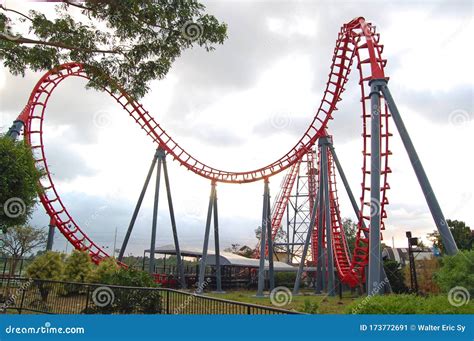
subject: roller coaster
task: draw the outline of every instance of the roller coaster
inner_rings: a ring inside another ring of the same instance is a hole
[[[146,189],[153,169],[158,161],[158,175],[163,166],[173,231],[179,266],[181,258],[166,164],[166,155],[195,174],[210,181],[211,189],[199,279],[203,284],[211,222],[213,218],[216,241],[216,255],[219,255],[218,238],[218,225],[216,183],[242,184],[263,181],[264,187],[261,240],[253,255],[260,260],[258,295],[263,293],[266,259],[271,279],[273,275],[273,243],[282,223],[298,173],[303,166],[307,169],[309,201],[309,228],[301,234],[298,275],[294,290],[299,291],[299,281],[307,263],[316,264],[318,290],[334,291],[334,273],[346,284],[353,287],[366,283],[368,294],[376,294],[384,276],[381,260],[380,244],[387,214],[390,167],[390,142],[392,135],[389,129],[393,120],[402,140],[448,254],[456,254],[457,248],[431,186],[388,87],[388,79],[384,71],[387,62],[382,55],[384,49],[377,28],[362,17],[358,17],[343,25],[338,33],[325,90],[318,109],[304,134],[286,154],[270,164],[254,170],[235,172],[218,169],[208,165],[190,154],[170,136],[148,111],[122,88],[102,88],[130,115],[133,120],[150,138],[157,148],[142,194]],[[100,246],[87,236],[68,211],[60,197],[48,167],[43,138],[48,101],[62,81],[70,77],[90,78],[81,63],[67,63],[57,67],[43,75],[34,88],[24,109],[10,128],[9,135],[17,139],[23,130],[24,139],[33,152],[37,166],[45,171],[45,175],[40,181],[41,189],[39,198],[53,224],[76,249],[87,251],[96,264],[109,256]],[[353,194],[333,145],[333,139],[328,133],[331,121],[335,118],[338,104],[342,99],[354,62],[360,88],[363,148],[361,192],[358,203]],[[339,174],[357,217],[358,228],[354,250],[350,253],[342,226],[336,178]],[[287,171],[272,209],[270,205],[269,180],[282,171]],[[141,195],[120,254],[119,261],[123,256],[143,195]]]

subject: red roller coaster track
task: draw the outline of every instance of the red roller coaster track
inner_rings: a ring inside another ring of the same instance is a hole
[[[367,240],[364,234],[370,216],[367,212],[371,205],[367,177],[369,173],[367,166],[370,162],[370,128],[368,97],[370,92],[368,84],[370,80],[384,78],[384,69],[386,62],[382,57],[383,45],[380,44],[380,37],[375,28],[363,18],[359,17],[342,26],[337,38],[327,83],[320,105],[310,125],[299,141],[286,154],[276,161],[259,169],[243,172],[234,172],[221,170],[208,166],[191,155],[170,136],[166,132],[144,108],[121,88],[116,92],[104,88],[129,114],[151,139],[183,166],[200,176],[216,182],[237,183],[248,183],[268,178],[296,164],[314,145],[318,138],[324,134],[328,121],[332,119],[345,88],[353,62],[357,63],[361,93],[363,128],[363,154],[361,208],[359,218],[359,229],[357,237],[357,245],[351,261],[344,245],[344,238],[340,224],[340,218],[333,220],[333,232],[341,237],[333,240],[339,274],[348,283],[354,284],[363,280],[363,269],[367,262]],[[108,255],[84,233],[65,207],[56,189],[47,164],[43,139],[43,126],[48,100],[57,86],[68,77],[89,78],[82,65],[78,63],[69,63],[60,66],[46,73],[35,86],[25,108],[17,120],[24,122],[24,136],[33,151],[37,165],[45,170],[46,176],[40,181],[43,191],[38,195],[48,214],[61,232],[76,249],[87,250],[96,263]],[[387,203],[386,191],[389,187],[387,181],[389,148],[388,111],[385,105],[381,116],[383,128],[381,136],[382,144],[382,171],[381,207],[382,219],[386,216],[385,207]],[[331,214],[339,215],[333,166],[330,166],[331,175],[331,194],[333,210]]]

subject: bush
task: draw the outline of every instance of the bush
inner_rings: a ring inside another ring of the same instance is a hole
[[[405,278],[404,274],[400,267],[400,263],[392,260],[384,260],[384,266],[385,272],[390,283],[391,288],[394,293],[407,293],[408,289],[404,282]]]
[[[275,272],[275,285],[278,286],[285,286],[291,288],[293,287],[297,276],[296,272]]]
[[[63,258],[61,254],[56,252],[49,251],[44,254],[40,256],[36,257],[26,270],[27,275],[32,279],[47,280],[59,280],[62,278],[64,269]],[[51,284],[37,281],[33,281],[38,288],[43,302],[46,302],[48,296],[51,289]]]
[[[450,304],[447,296],[443,295],[430,296],[424,297],[415,295],[403,294],[399,295],[391,294],[393,295],[375,296],[362,298],[355,301],[345,309],[347,314],[474,314],[474,302],[469,302],[468,304],[457,307]]]
[[[470,293],[472,295],[474,295],[474,251],[461,251],[453,256],[444,256],[441,260],[442,266],[435,276],[435,280],[443,291],[447,292],[454,287],[459,286],[466,288]]]
[[[86,251],[81,251],[75,250],[66,258],[63,277],[64,281],[81,283],[88,282],[92,274],[92,270],[93,264],[89,255]],[[65,294],[70,295],[79,294],[81,290],[81,286],[73,284],[66,284],[65,287]]]
[[[119,266],[114,258],[109,257],[103,260],[96,266],[94,266],[89,280],[92,283],[106,283],[108,278],[112,278],[117,271],[119,271]]]
[[[149,290],[134,288],[111,288],[114,293],[114,299],[112,303],[104,307],[93,307],[88,309],[85,313],[109,313],[116,312],[124,314],[129,314],[135,312],[149,314],[160,313],[162,308],[162,298],[159,292],[153,290]],[[147,272],[131,269],[121,268],[112,272],[105,272],[101,279],[102,284],[133,287],[158,287],[153,278]]]

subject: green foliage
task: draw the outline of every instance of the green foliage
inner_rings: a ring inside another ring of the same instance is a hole
[[[35,258],[26,270],[27,276],[34,279],[51,280],[61,280],[63,275],[64,269],[64,265],[63,258],[61,254],[56,252],[49,251],[44,254]]]
[[[64,272],[63,277],[64,281],[75,282],[83,283],[88,281],[92,273],[92,269],[93,265],[91,259],[87,251],[82,251],[74,250],[71,255],[68,256],[65,262]]]
[[[44,254],[38,257],[36,257],[26,270],[27,275],[32,279],[47,280],[59,280],[62,278],[64,269],[62,255],[56,252],[49,251]],[[38,288],[43,302],[46,302],[50,291],[52,289],[52,285],[46,282],[33,281]]]
[[[460,251],[459,253],[453,256],[445,256],[441,259],[442,263],[440,270],[436,273],[435,278],[436,281],[444,292],[447,292],[454,287],[459,286],[466,288],[470,293],[472,295],[474,295],[474,251]]]
[[[391,260],[384,260],[384,268],[392,289],[394,293],[405,293],[409,290],[404,283],[405,279],[404,273],[402,271],[398,262]]]
[[[112,273],[108,273],[104,275],[101,279],[103,284],[116,285],[120,286],[143,287],[156,287],[158,286],[154,281],[153,277],[148,273],[140,270],[120,268],[119,270]]]
[[[318,303],[313,301],[313,302],[305,298],[302,310],[302,312],[310,314],[316,314],[318,313],[319,305]]]
[[[113,277],[115,273],[119,270],[119,266],[114,258],[109,257],[103,260],[97,265],[94,267],[89,280],[92,283],[106,283],[107,279]]]
[[[467,226],[465,222],[456,220],[449,220],[448,218],[447,223],[459,250],[469,250],[472,246],[472,232],[469,226]],[[445,251],[439,232],[436,230],[427,235],[434,245],[438,247],[441,252]]]
[[[65,265],[63,275],[63,280],[69,282],[74,282],[81,283],[88,282],[92,274],[92,270],[93,264],[89,255],[86,251],[73,250],[72,254],[67,257],[65,261]],[[72,295],[80,293],[82,286],[74,284],[66,284],[64,288],[65,288],[65,292],[62,294],[68,295]]]
[[[227,27],[213,16],[205,13],[205,6],[194,0],[186,1],[125,0],[113,1],[102,1],[88,0],[83,3],[68,1],[57,7],[57,16],[51,17],[37,11],[18,14],[0,6],[0,32],[5,32],[9,35],[0,35],[0,58],[12,74],[23,74],[28,67],[35,71],[46,70],[65,62],[79,62],[85,64],[93,78],[88,85],[99,89],[105,85],[111,85],[111,79],[115,79],[125,87],[132,96],[141,97],[149,90],[147,83],[152,80],[164,78],[173,63],[183,51],[196,45],[203,47],[208,51],[213,50],[215,45],[223,43],[226,38]],[[28,32],[28,35],[16,36],[15,32]]]
[[[25,224],[31,215],[36,202],[37,193],[40,189],[38,183],[41,176],[42,172],[36,168],[31,151],[23,141],[15,141],[8,136],[2,135],[0,139],[0,205],[2,205],[0,212],[0,227],[5,234],[9,227]]]
[[[342,221],[342,225],[347,243],[349,248],[349,253],[353,253],[355,246],[357,232],[358,228],[357,223],[353,222],[350,218],[343,218]]]
[[[358,299],[348,306],[345,311],[348,314],[474,314],[474,302],[469,302],[468,304],[457,307],[450,304],[447,296],[441,295],[424,297],[406,294],[397,295],[393,294],[391,295],[367,297]]]
[[[112,287],[114,294],[114,298],[112,303],[104,307],[93,306],[88,309],[86,313],[107,313],[116,312],[124,314],[128,314],[137,312],[147,314],[160,313],[162,308],[162,297],[158,291],[144,289],[158,286],[147,272],[137,270],[120,268],[119,270],[105,274],[102,278],[101,282],[105,284],[121,286],[134,287],[135,288],[118,288]],[[143,287],[143,289],[137,288],[138,287]]]
[[[425,259],[415,260],[415,266],[417,277],[419,292],[424,293],[435,294],[441,292],[439,286],[435,280],[435,276],[438,271],[440,267],[439,260],[437,257],[432,257],[431,259]],[[408,264],[404,269],[405,285],[410,286],[411,285],[410,268]]]
[[[275,285],[278,286],[285,286],[291,288],[293,287],[296,279],[296,273],[294,272],[275,272]]]

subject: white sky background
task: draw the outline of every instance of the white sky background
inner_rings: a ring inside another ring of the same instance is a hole
[[[207,11],[228,24],[228,40],[210,54],[199,48],[184,52],[164,81],[153,82],[150,93],[142,100],[143,104],[168,132],[185,148],[207,164],[227,170],[247,170],[262,166],[281,156],[295,143],[310,122],[322,96],[338,31],[341,25],[357,16],[364,16],[380,29],[388,62],[386,73],[390,78],[389,85],[446,216],[474,225],[474,191],[472,147],[474,143],[472,65],[473,7],[470,1],[409,2],[295,1],[237,1],[227,2],[205,1]],[[55,184],[70,212],[94,241],[112,250],[115,226],[118,228],[117,248],[121,243],[154,152],[154,145],[112,99],[101,93],[84,89],[82,80],[70,79],[65,81],[50,100],[46,120],[45,146],[50,168],[55,174]],[[397,133],[393,130],[390,184],[387,229],[383,234],[387,244],[394,237],[396,246],[405,247],[405,231],[409,229],[417,236],[423,237],[435,228],[417,181]],[[221,246],[225,247],[235,243],[255,246],[254,230],[261,219],[263,182],[243,185],[218,184]],[[201,247],[210,187],[209,183],[169,160],[170,177],[180,239],[183,247]],[[348,88],[329,128],[334,137],[336,149],[356,196],[360,193],[362,150],[360,108],[357,75],[353,69]],[[21,110],[40,75],[28,72],[25,78],[10,76],[5,68],[0,68],[0,126],[4,132]],[[140,254],[148,247],[151,228],[153,186],[150,187],[127,251]],[[164,190],[161,195],[157,245],[173,242]],[[32,220],[33,225],[45,226],[49,221],[40,205]],[[355,217],[345,194],[340,193],[343,217]],[[9,0],[6,5],[50,10],[51,4],[20,4]],[[278,192],[282,176],[271,178],[272,197]],[[65,239],[57,233],[54,248],[65,251]],[[105,124],[97,124],[98,119],[104,119]]]

